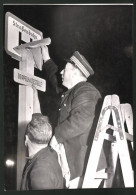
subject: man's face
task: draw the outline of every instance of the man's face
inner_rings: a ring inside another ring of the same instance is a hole
[[[63,86],[67,87],[69,89],[70,88],[73,75],[74,70],[73,72],[73,70],[74,68],[72,64],[71,63],[67,63],[65,67],[66,68],[62,70],[60,74],[62,75],[62,82]]]

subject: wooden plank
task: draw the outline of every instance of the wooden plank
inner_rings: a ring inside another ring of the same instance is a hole
[[[35,68],[39,68],[37,69],[42,70],[43,60],[42,56],[41,49],[40,47],[44,45],[49,45],[51,43],[51,39],[50,38],[47,38],[40,40],[27,43],[20,45],[16,47],[14,47],[14,49],[17,53],[22,55],[23,50],[29,49],[33,57],[35,64]]]
[[[17,188],[19,191],[20,187],[22,175],[22,173],[25,163],[25,159],[26,151],[24,143],[24,136],[27,124],[31,119],[33,111],[33,91],[32,87],[20,85],[19,88],[19,97],[18,116],[18,135],[17,154]],[[34,62],[32,56],[29,52],[25,51],[22,54],[22,60],[20,63],[20,70],[21,70],[28,73],[33,75],[34,73]]]
[[[43,38],[45,39],[38,40],[31,42],[19,45],[20,46],[14,47],[14,49],[15,51],[20,54],[20,51],[24,49],[30,49],[43,46],[44,45],[49,45],[51,43],[51,39],[49,38]]]

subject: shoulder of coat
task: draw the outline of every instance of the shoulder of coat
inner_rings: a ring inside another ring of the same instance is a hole
[[[82,91],[80,92],[84,91],[82,92],[89,91],[92,93],[92,92],[97,94],[98,97],[101,98],[100,92],[98,90],[94,85],[88,82],[81,82],[79,83],[74,87],[72,91],[73,93],[74,94],[80,91]]]

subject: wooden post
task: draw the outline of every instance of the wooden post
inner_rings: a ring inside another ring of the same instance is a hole
[[[24,136],[27,124],[31,119],[33,111],[33,91],[32,87],[29,86],[19,85],[19,97],[18,122],[18,134],[17,153],[17,190],[21,189],[20,188],[21,180],[22,176],[22,172],[25,164],[25,159],[26,151],[24,143]],[[32,75],[34,75],[34,61],[31,52],[28,50],[25,49],[21,51],[22,61],[20,61],[19,68],[21,70]]]
[[[14,81],[24,85],[19,85],[19,94],[18,117],[18,131],[17,154],[17,188],[19,191],[21,181],[22,173],[25,163],[25,154],[24,135],[26,126],[31,119],[33,111],[33,90],[31,86],[32,82],[34,84],[37,90],[45,91],[46,85],[45,80],[38,77],[34,76],[34,66],[40,70],[42,70],[42,65],[43,61],[42,60],[41,51],[40,47],[44,45],[49,45],[51,42],[50,38],[43,39],[43,35],[42,32],[34,28],[22,20],[11,13],[7,12],[5,16],[5,49],[8,55],[17,60],[20,61],[19,66],[19,70],[14,68]],[[23,41],[26,44],[19,44]],[[31,52],[27,49],[31,49]]]

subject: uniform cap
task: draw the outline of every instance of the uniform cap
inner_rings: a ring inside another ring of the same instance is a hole
[[[77,51],[73,52],[75,53],[70,57],[71,58],[66,60],[66,61],[71,63],[77,66],[84,75],[88,78],[89,76],[94,74],[94,72],[91,66],[84,56],[82,55]]]

